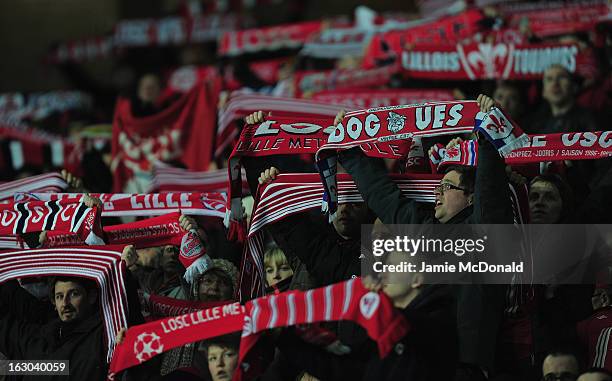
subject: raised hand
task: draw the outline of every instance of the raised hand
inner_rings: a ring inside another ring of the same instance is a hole
[[[258,180],[259,184],[265,184],[269,183],[273,180],[277,178],[276,177],[280,172],[277,168],[273,167],[266,169],[263,173],[262,171]]]

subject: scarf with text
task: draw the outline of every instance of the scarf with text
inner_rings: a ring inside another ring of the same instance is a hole
[[[389,298],[382,293],[369,292],[361,283],[359,278],[307,291],[290,291],[249,301],[244,307],[237,303],[232,303],[158,320],[129,328],[122,343],[117,345],[110,365],[109,380],[114,380],[119,372],[142,363],[171,349],[191,343],[235,332],[243,331],[238,360],[242,362],[254,345],[262,332],[269,329],[288,327],[297,325],[345,320],[353,321],[365,328],[369,336],[377,342],[381,358],[386,356],[394,344],[409,332],[410,326],[401,313],[394,308]],[[239,366],[233,379],[240,379],[241,371]]]
[[[228,302],[208,302],[184,300],[157,295],[148,293],[143,291],[139,291],[139,298],[141,305],[143,315],[147,321],[152,321],[167,317],[182,315],[226,304]]]
[[[217,103],[218,90],[220,85],[219,81],[214,81],[207,84],[200,84],[174,102],[167,108],[154,115],[140,118],[133,116],[130,99],[119,99],[116,106],[113,124],[112,159],[111,168],[114,174],[114,191],[120,192],[127,188],[143,190],[148,188],[148,182],[154,163],[181,160],[190,170],[204,170],[208,168],[212,154],[212,145],[203,143],[212,141],[214,136],[215,112],[213,108]]]
[[[322,210],[329,212],[330,221],[334,220],[337,207],[337,185],[336,181],[337,165],[336,152],[359,146],[367,156],[400,159],[407,156],[413,137],[435,136],[453,134],[470,133],[474,128],[474,118],[478,115],[483,116],[476,101],[456,101],[452,102],[426,103],[414,105],[394,106],[354,111],[346,114],[342,122],[338,124],[329,136],[326,143],[317,151],[316,160],[317,166],[325,188]],[[399,155],[390,153],[386,150],[371,150],[371,146],[381,146],[379,145],[397,146]],[[520,138],[518,127],[508,124],[506,130],[510,131],[513,138],[517,133]],[[494,113],[487,113],[482,122],[482,126],[490,126],[489,117]],[[514,140],[510,138],[506,141],[500,138],[501,142],[510,145],[519,144]],[[489,129],[483,129],[486,134]]]
[[[137,216],[146,217],[160,215],[179,211],[184,214],[224,218],[226,211],[227,197],[225,193],[203,193],[171,192],[173,193],[121,194],[110,194],[89,193],[91,197],[99,198],[104,204],[100,215],[104,217],[119,216]],[[60,200],[64,203],[73,203],[80,202],[85,194],[78,193],[23,193],[19,192],[14,195],[15,201],[21,202],[33,200],[44,201]]]
[[[326,102],[301,99],[296,99],[241,92],[237,91],[231,94],[226,106],[224,109],[219,111],[218,127],[217,131],[215,151],[215,157],[221,156],[226,147],[230,145],[239,132],[239,128],[234,121],[241,119],[256,111],[263,110],[275,116],[292,116],[329,117],[333,119],[338,112],[342,109],[342,106],[331,104]]]
[[[83,203],[69,203],[56,200],[54,201],[34,201],[18,203],[0,204],[0,236],[7,236],[34,232],[49,231],[55,231],[77,236],[81,242],[89,244],[104,244],[102,237],[102,230],[100,222],[100,210],[96,207],[89,208]]]
[[[0,253],[0,283],[13,279],[46,276],[73,276],[87,278],[96,282],[99,288],[100,305],[105,329],[107,348],[107,361],[111,361],[116,335],[120,328],[127,326],[127,314],[128,310],[126,289],[124,278],[126,269],[121,260],[121,253],[122,247],[104,246],[98,247],[90,246],[82,248],[35,249]]]
[[[604,0],[582,0],[580,1],[558,1],[515,3],[503,3],[498,6],[498,9],[510,27],[519,27],[524,24],[535,35],[542,38],[558,35],[572,34],[579,32],[585,32],[593,30],[599,19],[610,13],[610,7],[608,2]]]
[[[131,327],[127,330],[123,342],[116,347],[110,366],[108,380],[115,380],[116,375],[123,370],[140,364],[158,355],[183,345],[242,330],[244,323],[244,307],[237,303],[231,303],[185,314],[166,318]]]
[[[268,184],[260,186],[252,215],[251,223],[242,259],[238,291],[240,300],[248,300],[264,295],[264,271],[263,267],[264,247],[264,227],[268,224],[277,222],[288,216],[314,209],[321,207],[323,191],[323,186],[318,174],[303,174],[280,174],[277,179]],[[403,196],[422,202],[434,202],[435,198],[433,191],[438,184],[442,176],[436,175],[418,174],[420,175],[391,175],[391,179],[397,184]],[[356,186],[348,174],[339,174],[339,203],[364,202]]]
[[[258,52],[267,50],[290,49],[300,48],[310,37],[320,32],[323,26],[322,21],[308,21],[299,23],[280,25],[268,27],[227,32],[221,36],[218,47],[218,54],[224,56],[236,56],[241,54]]]
[[[541,135],[530,135],[528,144],[503,155],[506,163],[510,165],[515,165],[553,161],[598,159],[612,156],[612,131],[597,131],[595,132],[578,132]],[[429,156],[433,172],[439,172],[441,168],[450,165],[463,165],[476,166],[478,154],[478,141],[468,140],[454,147],[447,149],[440,143],[433,146],[434,150]]]
[[[373,53],[378,60],[390,59],[394,62],[398,62],[404,75],[411,78],[453,80],[502,79],[531,80],[541,79],[545,70],[551,65],[556,64],[562,65],[571,73],[582,71],[581,66],[591,64],[590,53],[580,51],[578,46],[574,44],[549,43],[516,45],[503,43],[470,43],[468,44],[418,44],[407,50],[403,46],[399,46],[390,53],[385,48]]]
[[[28,177],[21,179],[0,184],[0,201],[11,200],[17,192],[62,192],[69,187],[59,173],[50,173],[46,174]]]
[[[377,293],[369,291],[363,286],[360,277],[343,282],[307,291],[290,291],[275,295],[271,295],[246,302],[244,324],[239,352],[239,361],[242,362],[256,343],[262,332],[276,328],[321,322],[348,320],[354,322],[365,329],[369,337],[377,343],[379,355],[382,359],[390,352],[394,344],[410,332],[410,325],[401,312],[394,307],[391,300],[382,292]],[[239,379],[241,374],[235,375],[234,380]],[[242,368],[237,368],[237,373],[241,372]]]

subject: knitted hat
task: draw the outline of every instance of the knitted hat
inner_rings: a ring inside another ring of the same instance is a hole
[[[192,297],[197,298],[198,290],[198,283],[201,277],[209,271],[217,269],[224,273],[231,281],[234,292],[236,291],[238,286],[239,272],[235,265],[231,262],[225,259],[218,258],[214,258],[212,261],[212,265],[207,268],[201,273],[198,274],[191,285],[192,293]]]

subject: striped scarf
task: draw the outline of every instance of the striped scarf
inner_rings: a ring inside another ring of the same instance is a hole
[[[61,192],[67,189],[69,187],[59,173],[50,173],[41,175],[29,177],[22,179],[0,184],[0,201],[11,200],[13,199],[13,195],[18,192]]]
[[[180,168],[155,166],[153,170],[153,179],[148,193],[167,192],[188,192],[209,193],[228,192],[227,170],[221,169],[212,171],[198,172],[188,170]],[[246,179],[246,174],[243,170],[241,174],[242,182],[242,190],[243,194],[249,194],[249,189]]]
[[[235,332],[243,331],[239,353],[239,362],[246,359],[262,332],[270,329],[288,327],[297,325],[346,320],[355,322],[363,327],[371,338],[377,342],[380,356],[385,358],[394,344],[409,332],[410,327],[401,312],[394,308],[389,298],[382,293],[369,292],[362,284],[360,278],[351,280],[308,291],[289,291],[252,300],[242,307],[239,303],[227,304],[147,323],[129,328],[122,343],[118,345],[110,365],[109,380],[114,380],[119,372],[148,360],[172,349],[194,342]],[[242,377],[242,367],[238,367],[234,376],[234,381]]]
[[[0,205],[0,236],[13,236],[30,232],[53,231],[76,236],[83,242],[90,244],[104,244],[101,238],[100,211],[97,207],[89,208],[83,203],[72,203],[56,200],[54,201],[33,201]]]
[[[317,174],[280,174],[275,181],[259,187],[257,202],[253,209],[252,218],[241,264],[239,287],[239,295],[241,300],[247,300],[264,295],[263,279],[265,279],[263,265],[264,243],[264,233],[263,228],[268,224],[276,222],[288,216],[321,207],[321,197],[323,193],[323,186]],[[434,202],[435,198],[432,190],[440,183],[441,175],[391,175],[392,179],[399,187],[404,197],[408,197],[420,202]],[[364,202],[354,183],[347,174],[339,174],[339,199],[341,203],[358,202]]]
[[[166,193],[144,194],[125,194],[119,193],[99,194],[93,193],[89,195],[100,199],[104,205],[100,215],[104,217],[119,216],[142,216],[146,217],[176,212],[181,212],[184,214],[225,218],[226,212],[227,197],[225,193]],[[85,194],[77,193],[15,193],[15,200],[23,201],[32,200],[46,201],[59,200],[65,204],[80,202]]]
[[[106,246],[101,247],[91,246],[92,247],[70,248],[38,249],[6,252],[0,253],[0,283],[13,279],[44,276],[72,276],[88,278],[95,281],[99,287],[100,303],[105,326],[107,349],[107,362],[111,359],[115,342],[115,336],[119,329],[127,326],[127,297],[124,279],[126,269],[121,260],[121,253],[122,247]]]

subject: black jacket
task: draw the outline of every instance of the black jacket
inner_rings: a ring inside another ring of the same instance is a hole
[[[499,325],[503,314],[504,288],[499,286],[474,285],[455,286],[457,302],[457,328],[459,337],[460,361],[465,363],[474,364],[486,369],[493,369],[495,360],[494,356]],[[358,147],[339,154],[340,162],[354,180],[360,193],[369,207],[381,220],[384,224],[420,224],[437,223],[431,205],[420,203],[403,197],[399,189],[389,178],[382,162],[366,157]],[[473,207],[469,206],[450,219],[446,224],[513,224],[513,215],[508,184],[505,172],[505,163],[493,146],[486,140],[480,138]]]
[[[410,330],[406,336],[394,346],[393,350],[382,360],[376,353],[368,363],[363,381],[389,381],[400,380],[425,381],[452,380],[457,363],[457,343],[455,319],[456,313],[454,297],[447,286],[428,286],[402,311],[410,325]]]
[[[0,352],[4,353],[9,359],[44,360],[69,360],[70,376],[25,376],[24,380],[31,380],[35,381],[44,380],[104,380],[107,375],[106,353],[104,327],[100,315],[96,313],[82,321],[72,324],[67,324],[58,320],[42,325],[34,323],[28,323],[15,318],[10,312],[4,311],[0,319]]]

